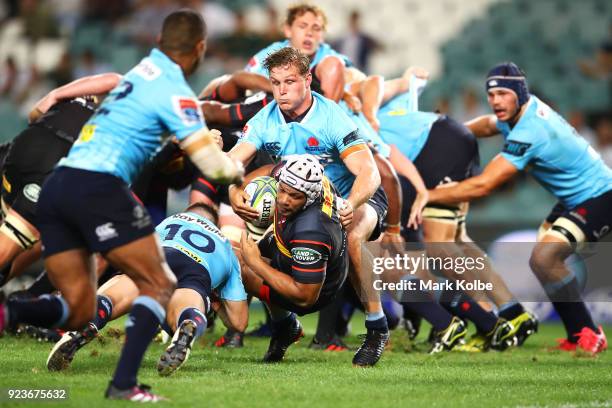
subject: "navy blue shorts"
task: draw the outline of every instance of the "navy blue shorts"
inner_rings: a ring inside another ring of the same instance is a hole
[[[377,215],[377,222],[376,226],[367,241],[374,241],[379,238],[382,233],[383,229],[383,224],[385,221],[388,208],[388,199],[381,185],[367,202],[376,211]]]
[[[171,247],[163,247],[167,263],[177,279],[177,288],[182,288],[191,289],[199,293],[203,300],[207,310],[203,311],[206,313],[210,307],[209,302],[209,297],[211,293],[211,281],[210,276],[206,268],[179,250]]]
[[[72,249],[85,248],[92,252],[104,253],[154,233],[154,228],[149,215],[144,207],[133,195],[124,181],[112,175],[60,166],[48,178],[43,186],[37,208],[38,222],[45,257]]]
[[[610,232],[612,225],[612,190],[587,200],[573,208],[569,209],[559,202],[553,209],[546,219],[546,221],[552,224],[559,218],[562,217],[569,219],[582,230],[586,237],[588,242],[597,242]]]

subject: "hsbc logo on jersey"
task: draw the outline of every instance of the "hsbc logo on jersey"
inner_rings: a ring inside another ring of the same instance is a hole
[[[173,103],[175,112],[177,113],[184,125],[188,126],[192,126],[203,123],[201,115],[199,106],[197,102],[194,98],[183,97],[173,96]]]
[[[303,247],[296,247],[291,250],[292,258],[297,262],[304,265],[309,265],[314,264],[322,259],[322,254],[315,250],[311,248]]]

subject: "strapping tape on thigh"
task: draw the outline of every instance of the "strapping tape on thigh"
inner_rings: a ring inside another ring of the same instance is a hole
[[[550,234],[562,239],[570,243],[581,243],[585,242],[586,238],[584,233],[575,223],[568,219],[563,217],[560,217],[555,221],[551,227],[547,232],[547,234]]]
[[[9,214],[0,227],[0,231],[6,235],[23,249],[29,249],[38,241],[38,237],[37,237],[20,221],[15,217]],[[23,230],[19,229],[20,226]]]

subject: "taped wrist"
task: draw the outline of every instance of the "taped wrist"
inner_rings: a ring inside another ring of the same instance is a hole
[[[244,172],[242,165],[234,161],[223,152],[218,146],[212,133],[208,129],[204,128],[189,136],[180,142],[180,146],[189,156],[191,160],[202,173],[206,177],[212,181],[224,184],[241,179]]]

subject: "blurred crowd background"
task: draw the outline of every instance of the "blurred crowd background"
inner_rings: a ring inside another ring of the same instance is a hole
[[[525,69],[532,92],[553,106],[600,152],[608,165],[612,167],[612,83],[612,2],[604,0],[323,0],[314,2],[324,9],[328,17],[326,40],[353,60],[361,70],[391,77],[399,75],[410,65],[419,65],[432,72],[432,79],[421,99],[421,109],[441,111],[463,121],[488,112],[483,82],[487,70],[498,61],[512,60]],[[25,125],[25,118],[35,101],[51,89],[82,76],[111,71],[124,73],[148,53],[166,15],[178,7],[189,7],[200,11],[207,22],[209,37],[206,61],[190,80],[196,94],[213,77],[243,68],[253,54],[270,43],[283,38],[282,29],[285,8],[295,2],[282,0],[1,0],[0,6],[0,141],[11,140]],[[473,204],[469,222],[480,238],[492,240],[503,232],[527,227],[535,228],[554,205],[553,197],[528,178],[522,177],[504,188],[502,192]],[[502,147],[501,137],[481,142],[481,160],[485,163]]]

